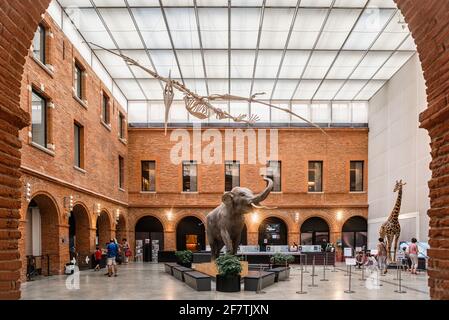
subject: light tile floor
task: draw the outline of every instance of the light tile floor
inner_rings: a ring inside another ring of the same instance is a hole
[[[173,299],[177,300],[214,299],[224,300],[229,299],[253,299],[282,300],[297,299],[328,300],[332,299],[343,300],[353,299],[372,300],[380,299],[393,300],[407,299],[418,300],[430,299],[427,284],[427,274],[423,272],[418,275],[411,275],[407,273],[402,273],[404,294],[394,292],[398,289],[396,277],[396,271],[392,270],[385,276],[379,277],[380,281],[376,281],[377,277],[373,274],[369,281],[361,281],[361,270],[355,270],[352,274],[352,290],[356,292],[349,294],[344,292],[348,287],[349,278],[346,274],[346,266],[337,264],[336,272],[332,272],[333,266],[326,271],[327,282],[320,281],[323,277],[323,266],[316,267],[315,283],[319,287],[309,287],[312,281],[310,265],[307,269],[308,273],[303,273],[303,287],[307,294],[296,294],[300,287],[300,267],[294,264],[289,281],[280,282],[263,289],[264,294],[243,291],[236,293],[226,293],[216,292],[214,282],[212,282],[212,292],[197,292],[165,272],[163,264],[139,263],[132,263],[119,266],[119,276],[110,278],[104,275],[105,268],[98,272],[90,270],[81,272],[77,275],[69,277],[65,275],[46,277],[22,284],[22,299],[63,299],[67,300],[132,299]],[[79,289],[75,288],[79,282]],[[376,286],[380,282],[382,286]]]

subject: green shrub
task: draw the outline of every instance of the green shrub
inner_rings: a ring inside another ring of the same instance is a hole
[[[233,276],[237,275],[241,273],[242,269],[239,258],[233,255],[227,254],[217,257],[216,262],[219,274],[225,276]]]
[[[293,256],[288,254],[277,253],[270,257],[271,264],[282,264],[284,265],[290,263],[294,261],[294,257]]]
[[[189,250],[186,250],[182,251],[177,251],[176,250],[175,255],[180,262],[183,263],[187,263],[192,262],[193,258],[193,255],[191,251]]]

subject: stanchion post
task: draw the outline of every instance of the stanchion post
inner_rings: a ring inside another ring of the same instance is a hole
[[[305,264],[304,273],[309,273],[309,271],[307,269],[308,263],[307,254],[305,254]]]
[[[402,290],[402,284],[401,269],[403,268],[398,268],[398,289],[394,291],[397,293],[406,293],[406,291],[404,290]]]
[[[326,275],[327,259],[327,251],[324,258],[323,273],[323,278],[319,281],[328,281],[328,279],[326,279]]]
[[[313,256],[312,265],[312,275],[311,273],[312,280],[312,284],[308,286],[311,287],[316,287],[319,285],[316,285],[314,281],[314,277],[316,276],[315,271],[315,256]]]
[[[334,249],[334,253],[333,266],[333,270],[330,272],[338,272],[336,269],[336,256],[335,251]]]
[[[261,283],[261,279],[262,265],[260,265],[259,272],[258,284],[257,287],[256,294],[265,294],[266,292],[262,290]]]
[[[352,272],[351,265],[349,265],[349,279],[348,284],[349,282],[348,289],[348,290],[343,291],[346,293],[353,293],[356,291],[352,291],[351,288],[351,278],[352,278],[351,276]]]
[[[305,294],[308,292],[304,291],[303,290],[303,268],[304,270],[302,262],[301,255],[300,256],[300,267],[301,265],[300,270],[301,270],[300,279],[300,290],[295,293],[300,294]]]

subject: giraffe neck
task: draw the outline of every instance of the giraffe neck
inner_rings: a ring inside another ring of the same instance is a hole
[[[390,215],[389,220],[398,220],[398,218],[401,206],[402,194],[402,187],[400,187],[395,205]]]

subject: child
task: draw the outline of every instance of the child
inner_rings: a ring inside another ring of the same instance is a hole
[[[95,256],[95,261],[96,267],[95,265],[94,271],[96,271],[100,270],[100,263],[102,256],[102,251],[99,247],[99,246],[96,247]]]

